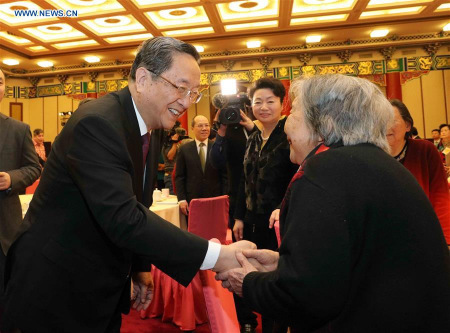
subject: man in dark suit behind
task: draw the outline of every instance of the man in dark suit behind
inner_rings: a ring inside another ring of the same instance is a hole
[[[199,87],[200,83],[199,55],[193,46],[172,38],[158,37],[145,41],[140,47],[130,72],[129,87],[82,105],[71,117],[54,143],[40,182],[22,226],[22,235],[12,246],[8,255],[6,273],[9,280],[6,291],[5,310],[0,329],[7,330],[19,329],[24,332],[120,332],[121,312],[128,313],[130,305],[130,276],[134,282],[135,305],[139,311],[150,304],[152,284],[149,270],[152,263],[184,285],[188,284],[199,269],[223,270],[230,265],[238,265],[235,255],[235,247],[224,247],[183,231],[149,211],[163,135],[161,128],[171,128],[179,116],[200,99]]]
[[[210,132],[210,125],[206,117],[199,115],[193,118],[191,126],[195,137],[193,141],[186,143],[180,147],[176,163],[176,182],[177,196],[180,203],[180,210],[187,216],[189,203],[192,199],[219,196],[225,194],[225,183],[226,179],[224,173],[221,169],[217,169],[211,164],[210,157],[210,150],[214,141],[208,139]]]
[[[3,276],[5,260],[5,256],[10,246],[14,239],[14,235],[16,230],[22,222],[22,211],[18,193],[24,192],[26,188],[32,184],[40,176],[41,170],[35,150],[32,142],[30,129],[28,125],[0,113],[0,242],[1,246],[0,251],[0,315],[1,317],[3,293]],[[5,87],[5,78],[4,74],[0,69],[0,103],[3,98]]]

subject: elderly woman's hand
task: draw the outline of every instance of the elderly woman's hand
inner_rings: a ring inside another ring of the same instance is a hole
[[[279,222],[280,209],[275,209],[272,213],[269,219],[269,228],[273,228],[274,224],[277,222]]]
[[[260,250],[243,250],[243,254],[255,268],[259,271],[264,272],[274,271],[277,267],[279,259],[279,253],[271,250],[264,249]]]
[[[217,274],[216,277],[217,280],[222,280],[222,286],[233,292],[242,298],[242,287],[245,276],[249,273],[253,271],[258,271],[247,259],[241,252],[236,252],[236,258],[242,267],[229,270],[223,273]]]
[[[244,222],[242,220],[236,219],[235,218],[235,223],[233,228],[233,232],[236,240],[238,241],[243,239]]]

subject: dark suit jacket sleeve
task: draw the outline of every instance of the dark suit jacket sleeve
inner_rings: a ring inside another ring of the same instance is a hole
[[[211,161],[211,163],[215,169],[227,169],[225,168],[227,161],[227,152],[228,146],[226,137],[223,137],[217,134],[214,142],[210,151]]]
[[[75,125],[67,153],[66,158],[69,173],[79,188],[96,222],[110,240],[119,247],[127,249],[138,255],[146,256],[159,268],[181,283],[187,285],[195,275],[204,260],[208,245],[207,241],[196,236],[183,231],[159,217],[137,201],[133,191],[133,183],[131,172],[133,168],[125,142],[110,124],[100,116],[86,116]]]
[[[175,181],[177,196],[178,200],[187,200],[186,179],[187,175],[187,171],[186,158],[185,156],[187,148],[190,143],[188,142],[181,146],[177,155],[176,166],[176,170]]]
[[[33,145],[31,137],[31,133],[28,125],[16,130],[20,130],[21,134],[19,138],[23,142],[18,143],[18,147],[21,147],[21,162],[20,168],[14,170],[8,171],[11,178],[11,193],[16,194],[25,190],[26,188],[34,183],[34,181],[38,179],[41,173],[41,168],[39,164],[38,157]]]
[[[243,287],[244,300],[255,310],[279,320],[292,323],[294,319],[303,327],[310,329],[319,327],[336,316],[341,310],[347,298],[350,279],[350,252],[348,227],[335,201],[325,190],[313,184],[304,176],[293,184],[288,212],[286,217],[284,233],[280,249],[280,257],[277,270],[269,273],[252,272],[245,277]]]

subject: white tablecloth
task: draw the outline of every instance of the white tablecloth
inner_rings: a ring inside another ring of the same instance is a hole
[[[175,195],[170,195],[169,197],[158,202],[154,202],[150,208],[150,210],[157,214],[159,216],[177,226],[183,228],[181,229],[186,229],[186,220],[184,215],[180,211],[177,198]]]
[[[158,202],[154,202],[150,208],[150,210],[166,220],[179,227],[186,229],[186,221],[185,216],[181,213],[179,209],[177,197],[173,195],[169,196],[169,197]],[[27,194],[19,196],[21,203],[23,216],[25,216],[32,198],[34,194]]]

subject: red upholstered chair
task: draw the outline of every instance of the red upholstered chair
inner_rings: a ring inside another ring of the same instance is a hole
[[[26,188],[26,192],[24,193],[29,194],[34,194],[36,189],[39,184],[40,179],[37,179],[33,184]]]
[[[280,228],[279,221],[278,221],[274,223],[274,227],[277,239],[278,245],[279,247],[281,243]]]
[[[217,238],[224,245],[227,237],[229,205],[228,195],[217,197],[191,200],[189,207],[188,231],[198,235],[206,239]],[[213,271],[199,271],[202,284],[208,317],[212,333],[237,333],[240,331],[232,293],[222,287],[220,282],[215,280]]]
[[[175,162],[171,177],[172,178],[172,182],[173,190],[174,195],[176,195],[175,177],[176,175],[176,164]]]

